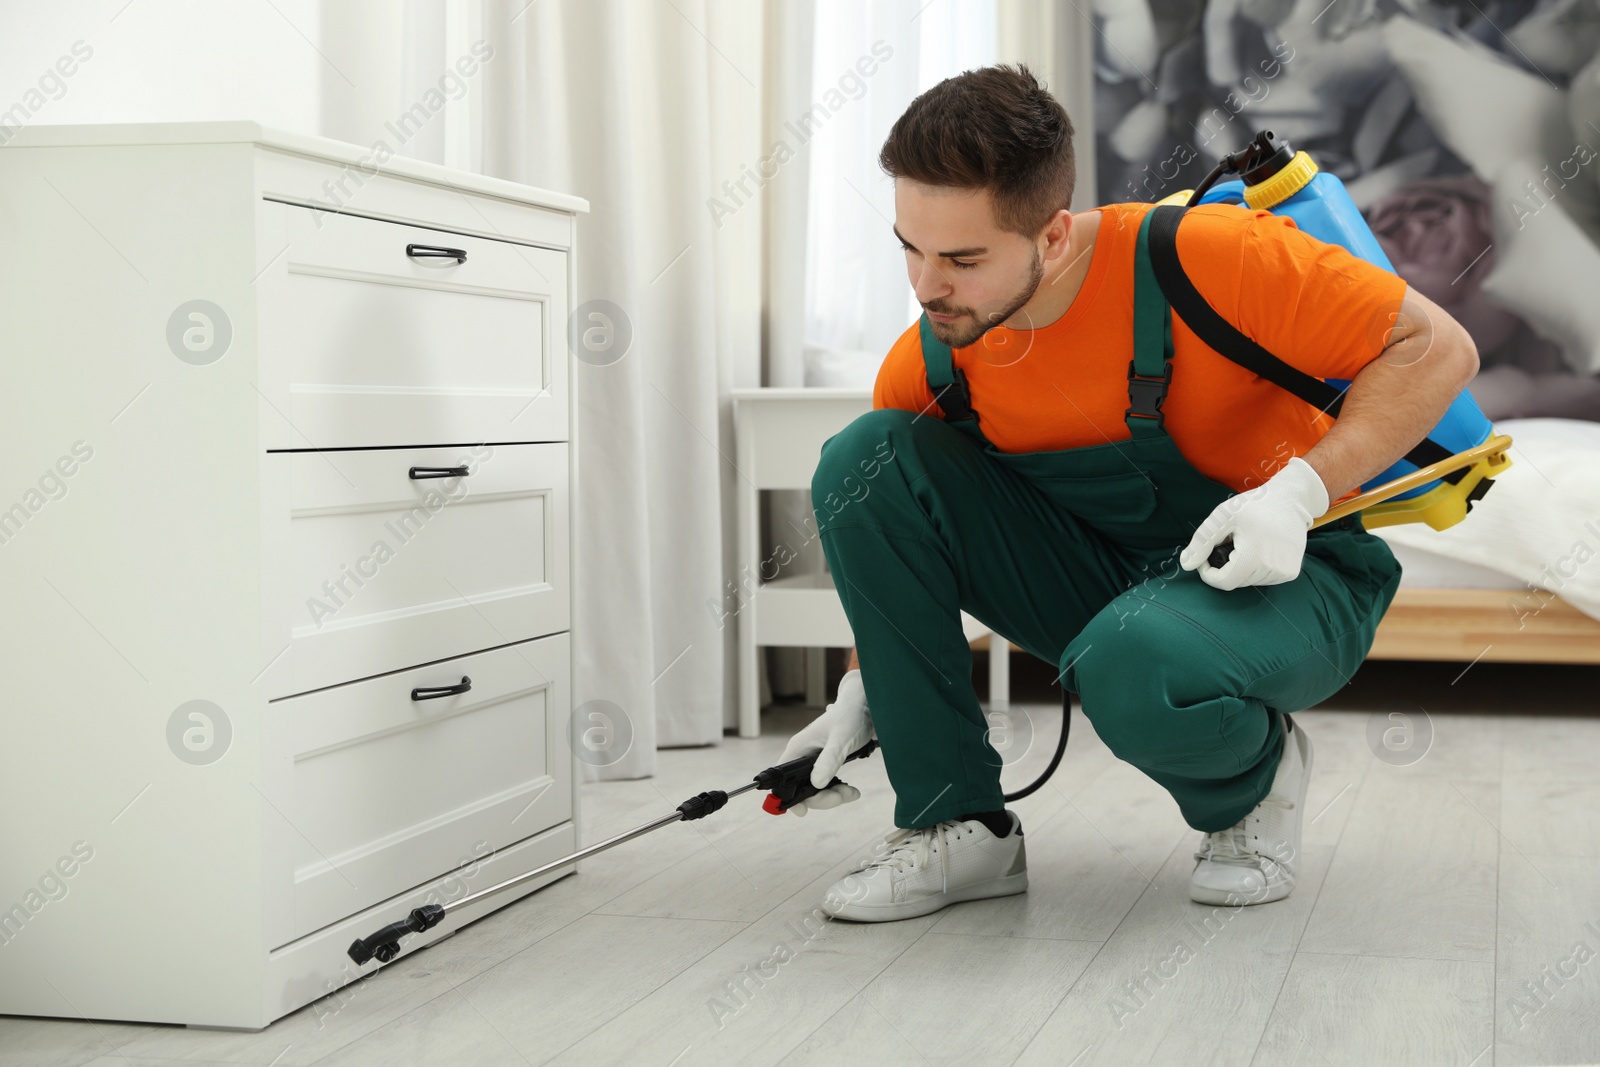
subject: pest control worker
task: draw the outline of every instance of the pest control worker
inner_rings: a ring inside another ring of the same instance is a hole
[[[1056,668],[1109,749],[1169,791],[1188,825],[1202,832],[1189,895],[1205,904],[1256,904],[1285,898],[1295,885],[1312,744],[1288,714],[1334,695],[1362,663],[1400,580],[1400,565],[1354,515],[1310,530],[1311,523],[1422,441],[1477,370],[1478,356],[1464,328],[1395,275],[1303,233],[1287,218],[1226,203],[1189,208],[1176,235],[1178,259],[1207,303],[1266,350],[1314,377],[1353,379],[1337,420],[1211,350],[1168,307],[1144,257],[1150,203],[1120,203],[1070,215],[1075,168],[1070,117],[1024,67],[971,70],[922,93],[892,127],[879,163],[895,181],[895,230],[923,317],[893,345],[875,381],[874,408],[825,442],[811,487],[822,547],[857,644],[835,702],[792,739],[783,759],[819,751],[812,784],[826,786],[849,754],[876,735],[896,797],[893,831],[870,859],[830,889],[822,907],[835,917],[876,922],[923,915],[957,901],[1024,892],[1028,880],[1020,819],[1004,806],[998,758],[974,689],[961,609]],[[790,809],[799,815],[860,797],[842,784]],[[1226,564],[1211,566],[1211,550],[1232,539]]]

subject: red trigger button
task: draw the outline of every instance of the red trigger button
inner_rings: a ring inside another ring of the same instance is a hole
[[[769,793],[762,805],[764,810],[773,815],[780,815],[785,814],[781,799],[774,793]]]

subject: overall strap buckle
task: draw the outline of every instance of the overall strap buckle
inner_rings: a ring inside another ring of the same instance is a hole
[[[1164,414],[1161,409],[1171,383],[1172,363],[1171,359],[1164,361],[1163,376],[1159,378],[1136,375],[1134,360],[1130,360],[1128,371],[1128,389],[1130,405],[1125,412],[1125,417],[1136,417],[1153,419],[1158,427],[1164,428]]]
[[[965,374],[960,367],[951,365],[953,381],[936,390],[935,399],[944,413],[947,421],[957,421],[967,419],[977,420],[977,415],[971,406],[970,393]]]

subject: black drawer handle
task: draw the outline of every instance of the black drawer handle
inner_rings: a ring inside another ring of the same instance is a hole
[[[455,259],[458,265],[466,263],[467,255],[467,250],[445,247],[411,243],[406,246],[406,254],[410,257],[419,259],[430,258],[448,258]]]
[[[434,478],[459,477],[469,476],[470,472],[466,465],[452,467],[436,467],[414,466],[409,469],[409,477],[414,480],[418,480]]]
[[[411,692],[411,700],[416,701],[440,698],[446,696],[468,692],[471,688],[471,682],[469,677],[464,675],[461,682],[457,685],[434,687],[425,687],[413,688]]]

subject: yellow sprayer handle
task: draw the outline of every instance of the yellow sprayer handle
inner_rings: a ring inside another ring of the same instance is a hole
[[[1482,458],[1498,459],[1511,445],[1513,441],[1508,435],[1492,435],[1480,445],[1429,465],[1375,488],[1343,501],[1330,508],[1328,512],[1312,523],[1312,529],[1381,502],[1409,489],[1438,479],[1444,474],[1470,466]]]

